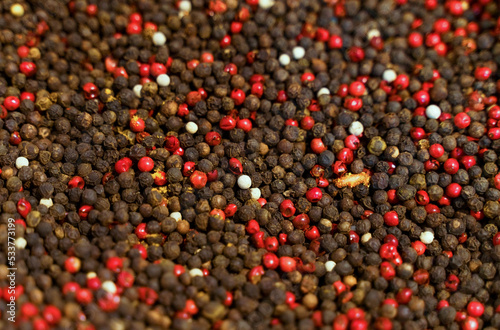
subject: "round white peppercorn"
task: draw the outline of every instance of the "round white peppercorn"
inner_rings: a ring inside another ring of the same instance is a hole
[[[293,48],[292,52],[294,59],[298,60],[303,58],[305,55],[305,49],[303,47],[297,46]]]
[[[191,134],[195,134],[196,133],[198,129],[198,125],[196,123],[192,122],[188,122],[185,127],[187,132]]]
[[[351,123],[349,127],[349,132],[354,135],[356,136],[360,136],[363,132],[364,131],[364,127],[362,123],[358,121],[355,121]]]
[[[425,113],[428,118],[433,119],[438,119],[441,115],[441,109],[436,105],[430,105],[428,106],[427,107]]]
[[[433,233],[429,231],[425,231],[420,234],[420,240],[425,244],[430,244],[432,243],[434,239],[434,235]]]
[[[383,72],[382,79],[388,82],[389,83],[391,83],[396,80],[397,76],[397,74],[394,70],[390,69],[388,69]]]
[[[154,44],[157,46],[161,46],[165,45],[166,41],[166,36],[161,32],[155,32],[152,39]]]
[[[19,169],[25,166],[29,166],[29,160],[27,158],[23,157],[18,157],[16,160],[16,165],[17,169]]]
[[[164,87],[169,86],[170,82],[170,77],[166,74],[160,74],[157,78],[157,84],[162,87]]]
[[[242,175],[238,178],[237,182],[240,189],[248,189],[251,187],[252,183],[251,178],[247,175]]]

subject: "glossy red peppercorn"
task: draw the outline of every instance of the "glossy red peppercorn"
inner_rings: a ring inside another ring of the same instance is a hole
[[[229,161],[229,169],[233,174],[237,175],[241,175],[243,172],[243,167],[240,161],[236,158],[231,158]]]
[[[500,232],[499,232],[495,234],[492,241],[494,246],[499,245],[500,245]]]
[[[361,98],[355,97],[347,97],[344,102],[344,107],[352,111],[358,111],[362,108],[363,104],[363,102]]]
[[[415,199],[418,205],[426,205],[431,201],[427,192],[423,190],[421,190],[416,193]]]
[[[84,205],[80,207],[78,213],[79,217],[83,220],[87,219],[89,212],[93,210],[95,208],[92,206],[88,205]]]
[[[328,41],[328,47],[331,49],[339,49],[343,47],[343,41],[341,37],[337,35],[331,35]]]
[[[476,165],[476,158],[473,156],[469,156],[467,155],[462,157],[460,162],[461,162],[465,169],[468,170],[472,167]]]
[[[241,129],[246,133],[248,133],[252,128],[252,123],[250,119],[241,119],[237,121],[236,127],[240,128]]]
[[[240,89],[234,89],[231,93],[231,97],[233,100],[235,105],[238,106],[243,104],[245,100],[246,97],[244,92]]]
[[[311,140],[311,147],[312,151],[316,154],[320,154],[325,151],[327,150],[327,148],[323,142],[321,138],[315,138]]]
[[[92,291],[86,288],[80,288],[76,291],[75,296],[75,298],[78,303],[82,305],[86,305],[90,304],[93,300],[93,295]]]
[[[73,274],[79,271],[81,266],[81,262],[79,258],[73,256],[66,259],[64,264],[65,270],[72,274]]]
[[[236,121],[233,117],[229,116],[225,116],[220,120],[219,125],[222,130],[224,130],[228,131],[234,129],[236,126]]]
[[[471,316],[466,316],[464,320],[461,325],[461,329],[464,330],[475,330],[479,329],[479,324],[477,319]]]
[[[430,101],[430,97],[428,92],[423,90],[416,92],[413,96],[413,97],[417,102],[419,105],[420,106],[424,106],[424,107],[428,105]]]
[[[430,146],[429,150],[429,154],[434,158],[439,158],[444,155],[444,149],[442,145],[440,144],[434,144]]]
[[[111,257],[107,259],[106,264],[106,268],[116,273],[120,271],[123,267],[123,259],[119,257]]]
[[[191,174],[190,179],[190,181],[194,188],[197,189],[202,189],[207,183],[207,175],[203,172],[196,170]]]
[[[135,116],[131,119],[130,124],[130,129],[134,132],[143,132],[145,128],[145,123],[143,119],[139,117]]]
[[[474,73],[475,78],[480,81],[484,81],[488,79],[491,75],[492,74],[492,70],[490,68],[486,67],[479,67],[478,69],[477,67]]]
[[[436,308],[438,311],[442,309],[442,308],[449,307],[449,305],[448,301],[444,300],[440,300],[438,303],[438,304]]]
[[[85,185],[84,179],[82,177],[78,176],[74,176],[68,183],[68,187],[69,189],[76,188],[83,189]]]
[[[291,200],[287,199],[280,204],[280,211],[284,217],[290,217],[294,215],[296,211],[296,209],[293,202]]]
[[[389,261],[385,261],[380,264],[380,273],[383,278],[387,280],[389,280],[393,279],[396,275],[395,269],[394,268]]]
[[[222,140],[221,135],[218,133],[214,131],[210,131],[212,132],[208,132],[205,136],[205,142],[210,146],[215,146],[220,144]]]
[[[293,224],[296,229],[303,230],[307,229],[309,227],[310,219],[308,215],[304,213],[297,215],[292,221]]]
[[[352,150],[348,148],[343,148],[338,152],[336,156],[337,160],[342,162],[348,165],[352,163],[354,159],[354,154]]]
[[[3,106],[9,111],[13,111],[19,108],[20,105],[20,101],[18,97],[14,96],[9,96],[4,99]]]
[[[409,34],[408,39],[408,45],[412,48],[416,48],[422,46],[424,38],[423,37],[420,33],[416,32],[413,32]]]
[[[301,120],[300,125],[300,127],[305,130],[311,130],[313,127],[315,123],[314,119],[310,116],[306,116]]]
[[[320,201],[322,197],[322,192],[319,188],[315,187],[310,189],[306,192],[306,197],[308,201],[312,203],[316,203]]]
[[[460,184],[456,183],[452,183],[446,187],[446,195],[451,198],[455,198],[459,197],[462,190],[462,186]]]
[[[36,67],[35,63],[29,62],[22,62],[19,68],[21,73],[28,77],[32,77],[36,72]]]
[[[423,242],[419,241],[416,241],[411,243],[412,248],[417,252],[417,255],[421,255],[425,253],[426,247],[426,246]]]
[[[349,85],[349,87],[348,91],[350,95],[357,97],[361,96],[365,93],[366,89],[364,84],[360,82],[356,81]]]
[[[273,253],[269,252],[263,255],[263,264],[265,268],[270,269],[277,269],[280,264],[280,258],[279,258]]]
[[[295,270],[296,270],[297,264],[297,263],[294,258],[284,256],[279,258],[279,262],[280,268],[283,272],[291,272]]]
[[[467,312],[470,316],[475,317],[481,317],[483,314],[485,309],[483,304],[477,301],[471,301],[467,306]]]
[[[150,172],[154,167],[154,160],[149,157],[143,157],[139,160],[138,165],[138,169],[142,172]]]
[[[455,116],[454,121],[455,126],[460,129],[464,129],[468,127],[469,126],[471,122],[471,118],[470,117],[467,113],[463,112],[461,112]]]
[[[57,325],[60,321],[62,316],[61,311],[55,306],[51,305],[47,305],[44,309],[42,313],[44,319],[49,325],[53,326]]]
[[[248,277],[249,281],[253,284],[255,284],[259,283],[261,278],[264,274],[265,272],[263,266],[255,266],[257,267],[253,267],[248,273]]]
[[[28,202],[25,198],[21,198],[17,203],[17,212],[24,218],[26,218],[31,211],[32,209],[32,207],[29,201]]]
[[[97,86],[93,83],[89,82],[83,85],[83,87],[84,97],[87,99],[93,99],[97,98],[99,94],[99,90]]]
[[[310,240],[314,240],[319,238],[320,237],[320,233],[317,227],[316,226],[312,226],[305,230],[305,237]]]
[[[402,288],[404,289],[400,289],[396,296],[396,299],[399,304],[408,304],[410,301],[413,293],[411,289],[407,288]]]
[[[260,231],[260,227],[257,221],[255,220],[250,220],[247,224],[245,228],[248,234],[252,235],[255,234]]]
[[[388,211],[384,216],[384,221],[387,226],[397,226],[399,223],[399,219],[398,215],[396,211]]]

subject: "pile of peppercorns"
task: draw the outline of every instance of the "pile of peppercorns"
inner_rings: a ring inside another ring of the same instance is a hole
[[[38,0],[3,0],[0,7],[0,328],[5,329],[281,329],[388,330],[461,329],[500,329],[500,100],[500,4],[494,0]],[[15,224],[15,290],[9,287],[8,230]],[[8,320],[11,300],[16,302],[15,323]]]

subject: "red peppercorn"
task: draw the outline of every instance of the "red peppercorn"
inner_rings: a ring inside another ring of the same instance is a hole
[[[283,256],[279,258],[279,262],[280,268],[283,272],[291,272],[295,270],[297,265],[297,262],[293,258],[285,256]]]
[[[231,158],[229,161],[229,169],[233,174],[237,175],[241,175],[243,172],[243,167],[240,161],[236,158]]]
[[[246,133],[248,133],[252,128],[252,123],[250,119],[239,119],[241,120],[237,120],[236,128],[237,127],[241,129]]]
[[[466,316],[463,322],[462,321],[461,329],[464,330],[475,330],[479,329],[479,324],[476,318],[475,318],[471,316]]]
[[[17,212],[24,218],[26,218],[31,211],[32,209],[32,207],[29,201],[28,202],[25,198],[21,198],[17,203]]]
[[[442,308],[449,307],[449,305],[448,301],[444,300],[440,300],[438,303],[438,304],[436,308],[438,311],[442,309]]]
[[[375,321],[374,325],[374,329],[377,330],[392,330],[393,328],[392,323],[389,318],[383,317],[378,317]]]
[[[138,165],[138,169],[142,172],[150,172],[154,167],[154,161],[149,157],[143,157],[139,160]]]
[[[467,156],[463,156],[460,161],[466,170],[468,170],[472,167],[476,165],[476,159],[474,156],[470,156],[466,155]]]
[[[446,187],[446,195],[451,198],[455,198],[459,197],[462,190],[462,186],[460,184],[456,183],[452,183]]]
[[[311,130],[313,127],[315,123],[314,119],[310,116],[305,116],[301,121],[301,128],[305,130]]]
[[[288,98],[285,91],[283,90],[279,91],[278,92],[278,93],[276,101],[279,103],[283,103],[287,101],[288,99]]]
[[[179,139],[175,136],[171,135],[165,138],[164,147],[170,152],[175,152],[178,148],[179,150],[180,144]]]
[[[491,75],[492,74],[492,70],[490,68],[486,67],[479,67],[478,69],[477,67],[474,73],[475,78],[480,81],[484,81],[488,79]]]
[[[83,220],[87,219],[89,212],[93,210],[95,208],[92,206],[88,205],[84,205],[80,207],[78,213],[79,217]]]
[[[294,215],[296,211],[296,209],[293,202],[291,200],[287,199],[280,204],[280,211],[284,217],[290,217]]]
[[[224,48],[228,47],[231,43],[231,36],[227,35],[225,35],[220,41],[220,47],[223,48]]]
[[[161,63],[152,63],[150,67],[150,73],[153,77],[157,77],[162,74],[166,74],[167,73],[167,69],[165,65]]]
[[[336,156],[337,160],[342,162],[348,165],[352,163],[354,159],[354,154],[352,150],[348,148],[343,148],[338,152]]]
[[[66,271],[67,271],[72,274],[73,274],[79,271],[81,266],[81,261],[77,257],[73,257],[73,256],[65,260],[64,266]]]
[[[341,37],[337,35],[331,35],[328,41],[328,47],[331,49],[338,49],[342,48],[343,44],[343,41]]]
[[[212,132],[208,132],[205,136],[205,142],[210,146],[215,146],[220,144],[222,140],[221,135],[218,133],[214,131],[210,131]]]
[[[298,215],[291,221],[296,229],[303,230],[307,229],[309,227],[310,219],[308,215],[304,213],[302,213]]]
[[[129,22],[126,28],[126,33],[130,35],[137,34],[141,34],[142,32],[142,27],[140,23],[130,21],[132,22]]]
[[[363,104],[363,102],[361,98],[355,97],[347,97],[344,102],[344,107],[352,111],[358,111],[362,108]]]
[[[494,246],[499,245],[500,245],[500,232],[499,232],[495,234],[492,241]]]
[[[454,123],[457,128],[462,129],[466,128],[470,125],[471,121],[471,117],[464,112],[460,112],[462,113],[457,114],[454,119]]]
[[[366,89],[363,83],[356,81],[352,83],[351,83],[348,90],[350,95],[357,97],[361,96],[365,93]]]
[[[413,32],[409,34],[408,39],[408,45],[412,48],[416,48],[422,46],[423,42],[423,37],[420,33],[416,32]]]
[[[380,273],[383,278],[387,280],[389,280],[393,279],[396,275],[395,269],[394,268],[389,261],[385,261],[380,264]]]
[[[194,188],[197,189],[201,189],[206,186],[207,180],[207,175],[203,172],[197,170],[193,172],[190,177],[190,181]]]
[[[314,240],[319,238],[320,237],[320,233],[317,227],[315,226],[313,226],[305,230],[305,237],[310,240]]]
[[[22,62],[19,68],[21,73],[28,77],[32,77],[36,72],[36,67],[35,63],[29,62]]]
[[[86,288],[80,288],[76,291],[75,296],[75,298],[78,303],[82,305],[86,305],[90,304],[93,300],[93,295],[92,291]]]
[[[310,189],[306,192],[306,197],[308,201],[312,203],[316,203],[320,201],[322,197],[322,192],[319,188],[315,187]]]
[[[426,247],[426,246],[423,242],[419,241],[416,241],[411,243],[412,248],[417,252],[417,255],[421,255],[425,253]]]
[[[423,190],[421,190],[416,193],[415,199],[418,205],[426,205],[431,201],[427,192]]]
[[[234,104],[238,106],[243,104],[245,100],[246,97],[244,92],[240,89],[234,89],[231,93],[231,98],[233,99],[234,103]]]
[[[424,106],[424,107],[428,105],[430,101],[430,97],[428,92],[422,90],[417,92],[413,95],[413,99],[415,99],[419,105],[420,106]]]
[[[434,158],[439,158],[444,155],[444,149],[442,145],[440,144],[434,144],[430,146],[429,150],[429,154]]]
[[[280,264],[280,258],[279,258],[273,253],[269,252],[263,255],[263,265],[268,269],[276,269]]]
[[[320,154],[325,151],[327,150],[327,148],[323,142],[321,138],[315,138],[311,140],[311,147],[312,151],[316,154]]]
[[[122,258],[118,257],[111,257],[107,259],[106,264],[106,268],[116,273],[120,271],[123,267],[123,262]]]
[[[222,130],[224,130],[228,131],[234,129],[236,126],[236,121],[233,117],[229,116],[225,116],[220,120],[219,125]]]
[[[396,296],[396,299],[399,304],[408,304],[410,301],[413,293],[411,289],[409,288],[402,288],[404,289],[400,289]]]
[[[135,116],[131,119],[130,124],[130,129],[134,132],[143,132],[145,128],[145,123],[143,119],[139,117]]]
[[[455,275],[453,274],[449,274],[445,282],[446,289],[451,292],[452,292],[456,291],[460,282],[459,278]]]
[[[20,104],[20,100],[15,96],[9,96],[4,99],[3,106],[9,111],[13,111],[19,108]]]
[[[263,267],[259,265],[259,266],[254,267],[249,271],[248,276],[249,281],[253,284],[258,284],[256,283],[260,282],[261,277],[263,276],[265,272]]]
[[[467,307],[467,312],[470,316],[475,317],[481,317],[483,314],[485,309],[483,304],[477,301],[470,301]]]
[[[51,305],[47,305],[42,312],[44,320],[50,325],[53,326],[57,325],[60,321],[62,316],[61,311],[55,306]]]
[[[387,226],[397,226],[399,223],[399,219],[398,215],[396,211],[388,211],[384,216],[384,221]]]
[[[356,46],[352,46],[348,51],[347,53],[349,57],[350,60],[355,63],[360,62],[364,59],[365,55],[364,50],[360,47]]]

